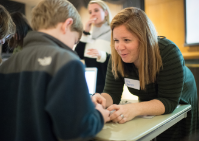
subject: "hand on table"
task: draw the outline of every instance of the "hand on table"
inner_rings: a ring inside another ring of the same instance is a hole
[[[124,123],[131,120],[132,119],[136,116],[137,116],[133,110],[131,109],[133,109],[133,105],[131,104],[127,104],[125,105],[112,105],[107,108],[110,111],[115,110],[110,116],[110,120],[114,122],[121,123],[119,124]]]

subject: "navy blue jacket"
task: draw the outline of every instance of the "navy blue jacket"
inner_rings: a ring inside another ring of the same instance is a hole
[[[49,35],[39,32],[32,31],[28,33],[24,41],[24,48],[20,52],[13,55],[0,66],[0,114],[1,112],[0,121],[0,141],[54,141],[59,139],[64,140],[87,140],[93,137],[102,129],[104,122],[101,114],[95,107],[90,98],[85,78],[85,69],[78,56],[68,47],[60,41]]]

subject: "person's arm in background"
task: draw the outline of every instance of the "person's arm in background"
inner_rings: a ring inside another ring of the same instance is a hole
[[[46,99],[46,103],[45,109],[52,121],[54,129],[55,135],[61,140],[67,140],[65,139],[71,140],[79,138],[81,139],[85,139],[93,137],[101,130],[105,122],[109,120],[109,111],[102,108],[102,106],[98,105],[95,106],[92,102],[89,94],[85,78],[84,67],[81,62],[76,60],[77,61],[71,61],[62,67],[56,74],[53,78],[49,85],[48,89],[48,93]]]
[[[84,30],[84,32],[85,32],[89,33],[87,35],[84,33],[83,34],[80,41],[75,48],[75,50],[81,59],[84,59],[84,54],[86,43],[87,43],[89,38],[90,38],[90,34],[91,26],[94,20],[93,19],[89,19],[85,25]]]
[[[88,50],[87,54],[93,56],[91,57],[95,57],[98,59],[96,61],[100,63],[107,63],[108,65],[108,61],[110,57],[110,53],[105,52],[107,51],[103,51],[96,49],[92,48],[94,49],[88,49]]]

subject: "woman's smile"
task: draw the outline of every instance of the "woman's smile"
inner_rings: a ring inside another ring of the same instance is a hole
[[[128,56],[128,54],[127,53],[123,53],[119,55],[123,58],[124,58]]]
[[[135,35],[128,31],[124,25],[120,25],[122,26],[115,27],[113,30],[113,35],[114,45],[116,50],[120,56],[123,61],[123,62],[127,63],[131,63],[138,64],[139,52],[139,41],[137,37]]]

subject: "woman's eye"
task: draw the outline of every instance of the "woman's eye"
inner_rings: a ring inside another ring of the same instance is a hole
[[[120,42],[118,40],[114,40],[115,43]]]
[[[98,12],[100,10],[95,10],[95,12]]]
[[[126,42],[127,42],[131,41],[128,39],[123,40]]]

